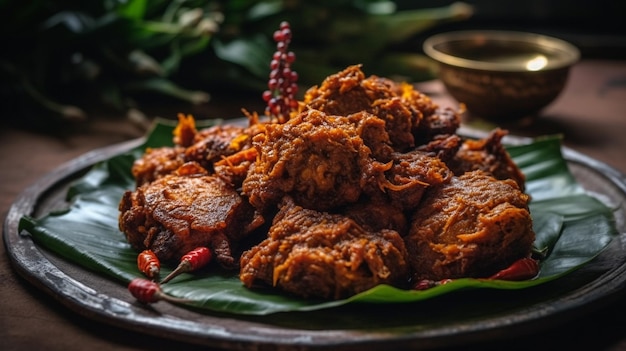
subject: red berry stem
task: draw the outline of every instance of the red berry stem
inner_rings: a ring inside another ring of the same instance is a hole
[[[161,282],[161,284],[165,284],[175,277],[182,273],[194,271],[198,269],[207,265],[211,261],[212,257],[212,252],[206,247],[199,247],[195,249],[182,256],[181,260],[179,264],[176,269],[166,276]]]
[[[289,118],[291,112],[297,109],[298,103],[296,99],[296,95],[298,91],[298,74],[290,68],[294,62],[296,57],[294,53],[288,50],[292,35],[290,24],[283,20],[278,30],[274,32],[273,38],[276,43],[276,51],[273,55],[270,65],[270,71],[268,83],[268,90],[264,91],[263,98],[267,105],[266,107],[265,114],[279,123],[285,123]]]

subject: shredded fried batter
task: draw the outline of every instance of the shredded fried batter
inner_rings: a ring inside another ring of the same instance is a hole
[[[317,110],[307,110],[283,124],[269,124],[264,132],[255,136],[253,141],[258,153],[258,158],[243,183],[243,192],[254,206],[264,212],[273,207],[286,195],[292,196],[296,202],[307,208],[325,211],[338,208],[344,205],[357,202],[368,182],[384,181],[384,171],[390,167],[372,158],[371,150],[358,133],[364,129],[358,129],[349,117],[331,116]],[[361,124],[365,119],[377,117],[361,113]]]
[[[423,279],[434,280],[451,279],[465,277],[487,277],[508,266],[518,259],[529,255],[535,238],[528,206],[529,196],[521,192],[515,181],[511,179],[498,180],[485,172],[478,170],[465,173],[446,184],[430,192],[412,219],[409,235],[405,238],[415,282]]]
[[[482,170],[491,174],[497,179],[513,179],[523,192],[525,188],[525,177],[518,167],[513,161],[508,153],[502,144],[502,138],[509,133],[503,129],[496,128],[486,138],[478,140],[466,140],[462,145],[455,157],[450,163],[451,168],[455,174],[460,175],[467,171],[476,170]]]
[[[294,204],[289,198],[285,198],[268,234],[268,238],[242,255],[240,277],[245,286],[252,287],[260,283],[270,286],[278,287],[290,293],[305,297],[338,299],[348,297],[377,285],[386,283],[394,285],[403,284],[407,281],[408,267],[404,242],[396,231],[384,229],[378,232],[368,232],[347,217],[303,208]]]
[[[213,250],[218,261],[222,266],[232,268],[239,265],[232,253],[232,246],[247,234],[262,224],[262,218],[258,216],[252,207],[229,185],[219,178],[207,174],[205,170],[195,163],[187,163],[173,173],[141,186],[134,191],[126,191],[119,205],[120,213],[119,227],[125,234],[128,241],[136,250],[151,249],[161,261],[175,261],[191,250],[199,246],[208,246]]]

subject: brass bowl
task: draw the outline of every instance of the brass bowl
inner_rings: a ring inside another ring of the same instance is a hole
[[[437,74],[451,96],[465,105],[471,115],[497,120],[516,119],[535,114],[554,101],[562,91],[566,83],[571,66],[579,60],[580,52],[576,47],[560,39],[538,34],[522,32],[482,30],[465,30],[438,34],[430,37],[424,41],[423,47],[424,53],[439,63]]]

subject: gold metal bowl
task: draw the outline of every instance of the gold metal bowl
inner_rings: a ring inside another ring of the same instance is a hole
[[[450,94],[467,108],[472,115],[496,120],[516,119],[535,114],[555,100],[564,88],[571,66],[579,60],[580,52],[576,47],[560,39],[538,34],[522,32],[482,30],[465,30],[438,34],[430,37],[424,41],[423,47],[424,53],[439,63],[437,74]]]

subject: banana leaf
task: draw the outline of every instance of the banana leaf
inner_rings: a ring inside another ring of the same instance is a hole
[[[569,171],[561,152],[561,139],[558,135],[539,139],[524,145],[507,146],[510,154],[527,176],[527,190],[532,198],[530,206],[536,238],[535,249],[545,255],[540,264],[540,272],[536,278],[524,281],[509,281],[463,278],[425,290],[403,290],[385,285],[381,285],[347,299],[335,301],[324,301],[295,298],[274,290],[253,290],[245,288],[240,281],[236,272],[225,272],[211,266],[196,272],[183,274],[162,286],[164,293],[191,301],[184,306],[206,313],[218,312],[243,315],[265,315],[280,312],[310,311],[360,303],[390,304],[392,308],[402,308],[400,303],[413,303],[469,289],[515,290],[530,288],[559,278],[583,266],[598,255],[618,233],[614,221],[612,210],[594,197],[586,193]],[[36,244],[72,262],[124,284],[141,275],[136,266],[137,252],[131,248],[118,228],[118,204],[124,191],[134,188],[134,180],[130,172],[131,163],[148,147],[171,145],[174,123],[162,121],[155,124],[142,146],[99,163],[72,185],[67,194],[68,208],[36,218],[26,215],[21,218],[19,229],[32,237]],[[164,266],[160,273],[164,276],[170,273],[174,267]],[[220,121],[208,121],[204,126]]]

